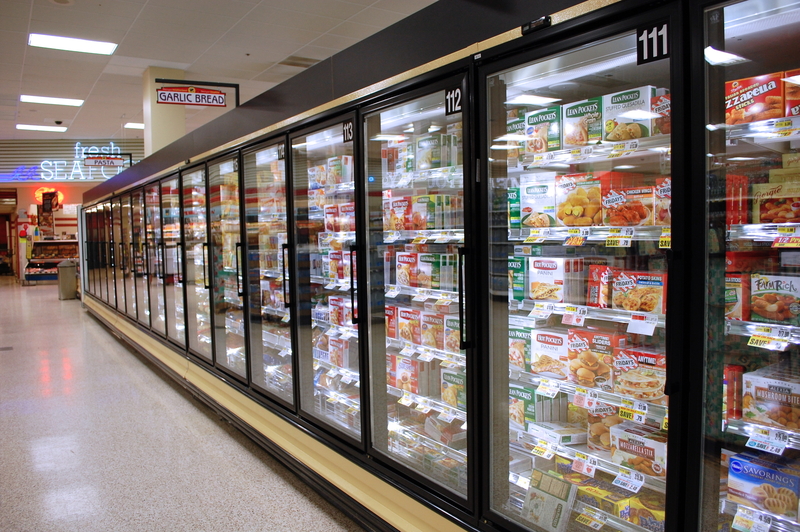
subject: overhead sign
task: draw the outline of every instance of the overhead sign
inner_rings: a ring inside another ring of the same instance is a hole
[[[93,156],[91,157],[86,157],[84,160],[84,166],[98,166],[115,167],[124,166],[127,160],[121,157],[101,156]]]
[[[199,88],[190,86],[188,87],[175,87],[161,88],[157,89],[157,104],[192,105],[226,107],[226,94],[219,90]]]

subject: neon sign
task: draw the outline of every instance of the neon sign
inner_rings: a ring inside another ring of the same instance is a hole
[[[121,153],[121,148],[112,142],[107,145],[93,145],[85,146],[80,142],[76,142],[74,146],[74,157],[72,161],[47,159],[41,161],[38,165],[22,166],[17,167],[12,173],[0,174],[0,182],[63,181],[95,181],[106,180],[123,171],[125,167],[109,167],[105,166],[91,167],[85,167],[83,163],[85,158],[97,155],[113,155]]]

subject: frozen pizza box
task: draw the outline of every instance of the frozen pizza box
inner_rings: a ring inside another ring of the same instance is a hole
[[[519,199],[519,212],[520,228],[543,228],[557,225],[555,219],[556,211],[555,185],[556,173],[551,171],[544,173],[520,175]]]
[[[745,273],[725,273],[725,315],[726,319],[750,321],[750,275]]]
[[[414,253],[398,252],[396,255],[396,280],[398,285],[410,287],[417,287],[417,279],[419,268],[418,254]]]
[[[399,312],[398,329],[398,334],[400,339],[415,345],[421,345],[421,311],[416,309],[401,308]]]
[[[445,315],[443,314],[428,312],[421,312],[421,345],[439,350],[444,350],[444,327]]]
[[[731,81],[725,83],[725,97],[726,125],[734,125],[784,117],[784,72],[774,73]]]
[[[751,189],[752,223],[800,223],[800,183],[784,182],[786,183],[772,183],[752,184]]]
[[[339,209],[338,230],[344,232],[355,231],[356,221],[356,210],[354,202],[347,202],[339,205]]]
[[[743,419],[747,422],[787,429],[797,430],[800,423],[800,370],[795,364],[780,363],[768,366],[743,374],[743,396],[742,403]]]
[[[640,472],[646,475],[664,478],[666,474],[667,464],[667,432],[660,429],[632,422],[624,422],[610,428],[612,454],[612,461],[617,464]]]
[[[387,305],[385,308],[385,333],[387,338],[396,339],[398,338],[398,327],[399,311],[397,306],[391,305]]]
[[[568,354],[568,332],[554,329],[536,329],[532,331],[531,356],[531,372],[545,377],[563,380],[567,378],[569,369]]]
[[[727,500],[776,515],[798,523],[798,502],[800,495],[800,472],[779,461],[768,461],[759,459],[747,453],[739,453],[729,458]]]
[[[559,106],[555,106],[547,108],[540,109],[529,112],[525,114],[525,150],[526,154],[534,154],[561,149],[561,110]]]
[[[444,332],[445,336],[444,340],[445,350],[450,353],[461,354],[460,343],[461,338],[460,325],[460,319],[456,316],[445,316],[445,330]]]
[[[339,232],[339,205],[335,204],[326,204],[323,209],[324,211],[324,224],[326,232]]]
[[[597,97],[589,99],[562,105],[562,147],[566,149],[584,146],[597,143],[603,139],[602,99]]]
[[[800,324],[800,276],[790,275],[778,275],[755,273],[750,276],[750,311],[752,321],[773,323],[796,326]]]
[[[603,108],[604,140],[614,142],[625,141],[652,136],[653,126],[653,121],[651,108],[652,100],[656,95],[656,86],[643,86],[603,96]]]

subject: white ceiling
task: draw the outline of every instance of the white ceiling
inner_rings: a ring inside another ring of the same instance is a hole
[[[41,139],[142,138],[142,131],[123,129],[124,122],[143,122],[143,71],[150,66],[173,68],[185,71],[185,80],[239,83],[241,104],[305,69],[285,63],[309,65],[332,55],[435,2],[431,0],[0,0],[0,139]],[[27,46],[29,32],[119,43],[112,57],[38,48]],[[186,133],[190,132],[224,113],[226,109],[186,106]],[[18,100],[21,94],[86,100],[81,108],[23,103]],[[15,124],[54,125],[57,119],[69,128],[64,134],[17,130]],[[230,93],[228,110],[232,109],[233,97]]]

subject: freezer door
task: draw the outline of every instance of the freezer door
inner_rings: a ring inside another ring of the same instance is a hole
[[[180,191],[178,176],[161,182],[161,207],[163,276],[162,280],[165,292],[166,330],[168,338],[181,346],[185,346],[185,326],[183,292],[183,265],[181,243],[180,203]]]
[[[133,265],[134,278],[137,302],[137,320],[146,327],[150,328],[150,315],[149,274],[147,255],[147,247],[145,227],[145,216],[144,193],[143,188],[132,193]]]
[[[800,32],[800,5],[778,0],[750,1],[722,3],[704,10],[705,131],[706,179],[702,186],[707,198],[705,225],[710,228],[706,242],[705,357],[703,429],[702,529],[741,529],[745,519],[757,520],[757,526],[779,530],[800,530],[800,464],[796,449],[800,448],[800,285],[797,228],[800,221],[800,157],[797,153],[800,124],[800,63],[785,44],[796,41]]]
[[[129,317],[136,319],[136,310],[137,306],[136,295],[134,280],[133,248],[132,239],[133,235],[132,228],[132,222],[131,195],[124,195],[120,201],[120,225],[122,238],[117,248],[121,258],[121,263],[120,267],[122,271],[124,289],[126,296],[126,312]]]
[[[164,268],[163,245],[161,222],[161,212],[160,189],[158,183],[145,188],[145,220],[146,242],[148,280],[150,299],[151,321],[151,329],[161,335],[166,335],[166,315],[164,285]]]
[[[122,223],[123,212],[122,211],[122,198],[119,197],[112,200],[112,245],[111,249],[113,258],[115,286],[117,298],[116,299],[117,310],[122,313],[127,313],[125,285],[124,262],[124,249]]]
[[[293,400],[292,360],[293,354],[291,335],[289,246],[288,242],[285,143],[281,143],[257,147],[253,152],[244,153],[244,182],[246,281],[248,285],[248,313],[251,384],[291,404]]]
[[[372,439],[375,450],[446,489],[466,497],[468,484],[467,447],[466,353],[461,347],[463,300],[458,284],[459,259],[464,240],[463,118],[449,100],[463,97],[459,79],[452,90],[443,90],[368,114],[364,123],[369,222],[369,284],[371,336],[370,350]]]
[[[205,169],[198,169],[182,175],[182,187],[184,247],[186,274],[186,325],[189,351],[209,362],[213,361],[212,354],[209,261]]]
[[[637,32],[630,31],[552,56],[530,61],[510,59],[486,78],[489,219],[487,225],[490,247],[486,264],[490,289],[491,393],[491,508],[530,531],[582,530],[603,523],[615,529],[664,529],[667,483],[668,398],[665,394],[667,364],[671,356],[665,341],[671,219],[671,164],[670,59],[637,64]],[[652,25],[652,36],[667,35],[667,22]]]
[[[247,374],[244,309],[244,283],[242,275],[243,260],[241,242],[239,175],[238,158],[229,158],[209,165],[210,246],[213,287],[213,312],[215,356],[216,364],[225,368],[244,378]]]
[[[103,300],[113,308],[116,304],[116,299],[112,248],[113,244],[112,237],[112,224],[111,201],[103,203],[101,212],[102,218],[102,246],[101,248],[103,268],[101,274],[103,285]]]
[[[355,247],[355,193],[352,131],[354,121],[350,120],[292,139],[295,261],[296,283],[298,350],[300,376],[300,406],[304,413],[316,418],[352,438],[361,440],[361,402],[356,294]]]

